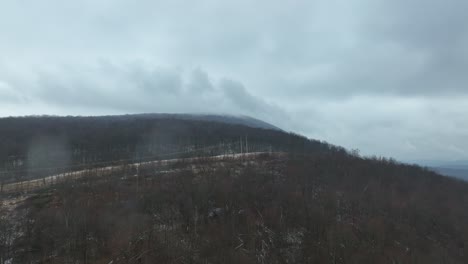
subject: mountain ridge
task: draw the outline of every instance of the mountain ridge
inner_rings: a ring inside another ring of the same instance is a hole
[[[16,116],[0,117],[0,120],[10,119],[33,118],[89,118],[93,119],[102,118],[107,118],[111,120],[122,120],[132,118],[143,119],[147,118],[152,119],[166,119],[189,120],[210,121],[230,124],[239,125],[243,125],[255,128],[271,129],[274,130],[283,131],[283,129],[260,119],[246,115],[217,114],[207,113],[199,113],[195,114],[187,113],[139,113],[137,114],[95,115],[91,116],[79,115],[69,115],[65,116],[57,115],[36,115]]]

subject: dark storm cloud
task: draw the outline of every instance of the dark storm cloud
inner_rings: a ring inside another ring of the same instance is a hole
[[[362,149],[364,153],[396,156],[403,159],[432,158],[455,159],[468,157],[468,90],[466,85],[468,81],[468,2],[461,0],[417,0],[407,1],[367,0],[215,1],[168,1],[88,0],[73,2],[55,0],[37,1],[21,1],[5,0],[0,6],[0,115],[39,114],[102,114],[148,112],[203,112],[252,115],[291,130],[348,147]]]

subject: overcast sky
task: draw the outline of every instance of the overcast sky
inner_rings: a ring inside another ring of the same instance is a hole
[[[404,160],[429,159],[452,160],[468,158],[468,0],[303,0],[234,1],[86,0],[74,1],[52,0],[0,0],[0,116],[10,116],[36,114],[89,115],[152,112],[189,112],[243,114],[259,118],[288,130],[350,148],[360,149],[362,153],[389,156]]]

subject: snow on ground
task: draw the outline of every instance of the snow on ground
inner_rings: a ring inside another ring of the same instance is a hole
[[[85,170],[72,171],[53,175],[42,178],[18,182],[7,184],[3,186],[3,193],[22,192],[28,192],[71,179],[78,179],[97,169],[83,169]],[[227,154],[222,155],[207,157],[179,158],[144,162],[130,164],[130,166],[138,167],[144,165],[150,165],[163,166],[173,164],[179,162],[193,162],[205,160],[218,161],[229,159],[235,159],[250,158],[265,154],[272,154],[280,156],[284,155],[284,153],[254,152],[249,153]],[[111,174],[113,170],[123,169],[123,165],[118,165],[114,166],[109,166],[97,168],[98,173],[97,174],[102,176]]]

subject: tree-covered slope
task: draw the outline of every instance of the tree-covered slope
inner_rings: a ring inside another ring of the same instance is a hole
[[[54,172],[52,169],[66,170],[71,167],[90,166],[123,160],[130,162],[145,159],[172,158],[176,157],[259,151],[283,151],[299,153],[321,153],[345,150],[316,140],[310,140],[304,137],[267,126],[264,122],[245,117],[239,118],[220,116],[169,115],[165,114],[144,114],[137,115],[90,117],[57,117],[53,116],[8,118],[0,118],[0,167],[3,172],[0,178],[29,178],[47,175]]]

